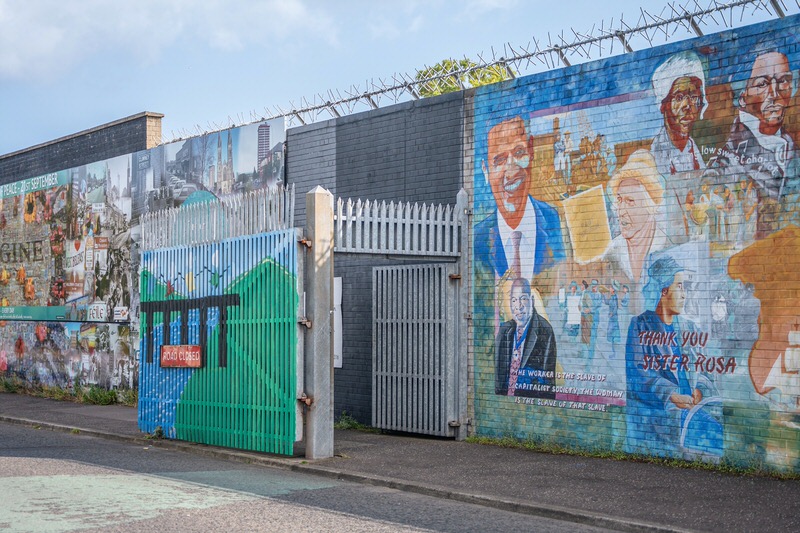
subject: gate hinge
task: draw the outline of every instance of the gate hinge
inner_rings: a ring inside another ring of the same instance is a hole
[[[312,321],[308,319],[305,317],[301,317],[298,319],[298,323],[304,325],[307,329],[311,329],[312,327]]]
[[[449,277],[452,280],[461,280],[462,278],[463,277],[459,274],[450,274]]]
[[[467,320],[472,320],[473,318],[473,317],[472,313],[468,312],[464,314],[464,318]]]
[[[313,398],[306,395],[306,393],[302,393],[298,399],[296,400],[299,402],[309,407],[313,404]]]
[[[448,426],[452,428],[460,427],[461,425],[462,424],[458,421],[456,420],[452,420],[448,422]]]
[[[301,244],[305,245],[309,250],[312,246],[312,241],[305,237],[303,237],[298,240],[299,245],[300,244]]]

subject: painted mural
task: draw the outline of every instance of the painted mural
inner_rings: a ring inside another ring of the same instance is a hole
[[[800,466],[800,276],[796,267],[800,234],[797,80],[800,61],[796,39],[799,19],[795,17],[726,33],[478,89],[475,100],[474,207],[475,405],[477,433],[553,441],[578,447],[606,449],[715,462],[726,461],[797,470]]]
[[[69,387],[77,382],[113,388],[137,387],[139,310],[138,279],[140,227],[138,217],[147,212],[283,183],[285,128],[283,118],[271,121],[222,131],[130,154],[0,186],[0,375],[15,376],[30,383]]]
[[[109,388],[130,388],[136,386],[136,365],[131,356],[129,312],[132,286],[129,240],[130,197],[130,155],[0,186],[0,373],[34,384],[69,388],[78,383]]]
[[[298,305],[297,268],[297,237],[294,229],[243,237],[204,246],[175,248],[145,252],[142,263],[141,342],[140,349],[139,428],[150,434],[160,426],[168,437],[215,445],[278,453],[291,454],[300,431],[297,427],[297,327]]]
[[[191,197],[205,199],[283,184],[284,166],[285,120],[281,118],[264,122],[216,132],[175,142],[133,154],[132,186],[134,191],[133,214],[134,223],[138,223],[139,216],[148,212],[180,206]]]
[[[0,325],[0,375],[17,378],[34,385],[69,388],[79,385],[93,385],[108,389],[127,389],[136,388],[138,383],[138,365],[131,357],[132,351],[130,329],[128,325],[103,323],[3,321]]]
[[[0,199],[0,318],[20,320],[63,320],[105,322],[126,321],[130,302],[130,256],[127,244],[131,203],[130,190],[130,155],[1,186]]]

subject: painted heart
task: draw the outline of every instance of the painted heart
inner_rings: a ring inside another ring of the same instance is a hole
[[[75,249],[76,252],[80,250],[81,245],[81,241],[79,240],[74,240],[73,242]]]

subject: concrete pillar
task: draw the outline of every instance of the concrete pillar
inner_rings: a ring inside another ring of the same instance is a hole
[[[306,394],[313,400],[306,417],[306,457],[312,460],[333,457],[333,266],[333,194],[318,185],[306,194],[307,235],[312,247],[307,251],[305,264],[306,280],[306,317],[311,323],[311,328],[307,330],[304,345],[305,352],[304,377]]]

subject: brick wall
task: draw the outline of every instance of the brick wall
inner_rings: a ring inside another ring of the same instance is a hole
[[[122,155],[156,146],[161,140],[161,124],[162,114],[145,112],[58,139],[8,154],[0,156],[0,184],[7,183]]]
[[[800,433],[796,428],[800,384],[793,360],[800,340],[797,259],[800,176],[794,140],[798,132],[796,82],[800,58],[796,37],[800,19],[794,17],[480,88],[475,94],[471,179],[473,188],[473,403],[475,433],[557,443],[566,446],[797,470],[800,465]],[[515,260],[514,228],[519,232],[519,263]],[[510,229],[504,234],[497,220],[505,220]]]
[[[800,170],[797,86],[799,20],[797,16],[440,97],[412,102],[288,130],[285,182],[297,188],[297,225],[305,225],[304,193],[320,184],[338,196],[410,202],[452,203],[463,185],[472,197],[469,356],[471,433],[551,442],[569,446],[794,470],[800,469],[798,350],[800,346],[800,264]],[[343,277],[343,368],[336,371],[335,416],[346,410],[366,424],[371,421],[371,268],[415,259],[337,254],[335,275]],[[128,153],[145,148],[119,146],[137,127],[118,123],[0,158],[0,178],[5,182],[79,165],[70,157],[99,160],[112,148]],[[134,122],[153,126],[158,117],[142,115]],[[14,214],[16,206],[8,199],[3,209]]]
[[[336,137],[335,122],[331,120],[297,128],[289,129],[287,133],[286,179],[287,185],[295,187],[296,202],[295,209],[295,219],[297,227],[304,227],[306,222],[305,196],[308,191],[318,185],[335,192],[336,180]]]
[[[299,227],[305,224],[305,192],[320,184],[338,197],[443,204],[455,204],[456,195],[462,186],[462,170],[463,92],[412,102],[288,130],[287,135],[287,183],[295,185],[297,194],[296,221]],[[337,254],[335,258],[335,275],[343,277],[343,368],[335,370],[335,417],[346,411],[362,423],[371,423],[372,267],[421,260],[390,258],[369,255]]]
[[[461,186],[461,144],[463,93],[455,93],[432,99],[406,103],[360,115],[346,117],[337,121],[336,140],[337,195],[343,197],[366,198],[390,201],[438,203],[454,203],[456,195]]]

